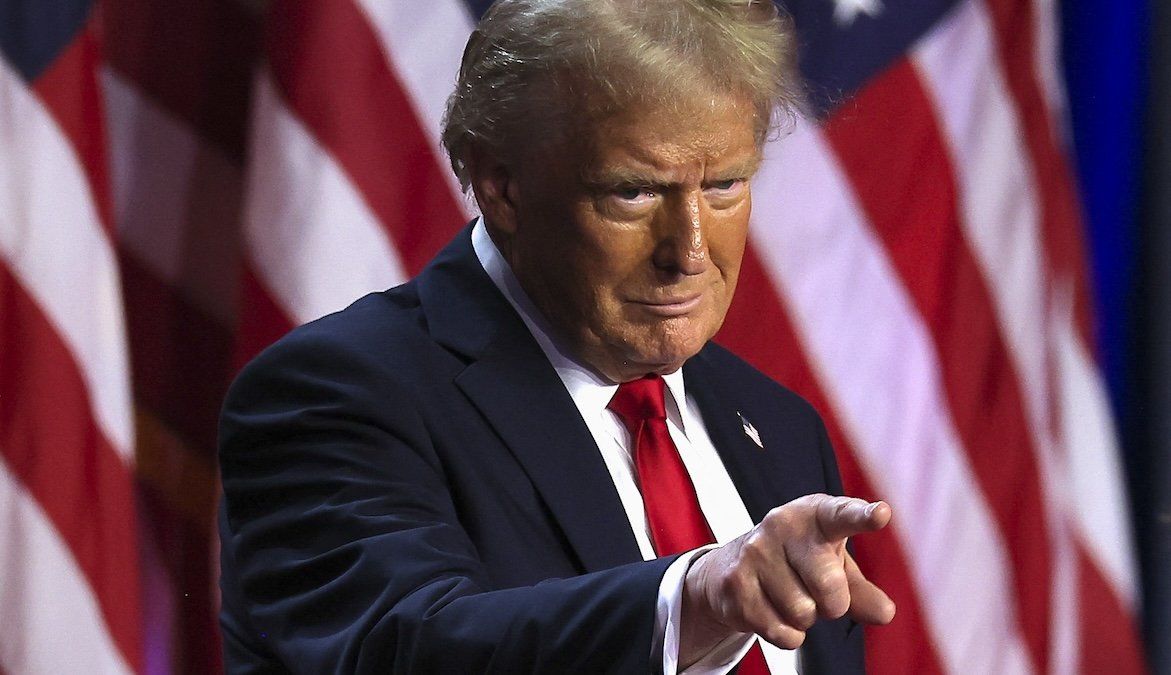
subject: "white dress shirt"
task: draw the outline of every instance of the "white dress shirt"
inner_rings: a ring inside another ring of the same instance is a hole
[[[606,407],[618,387],[574,360],[555,340],[546,319],[532,303],[487,232],[482,217],[473,225],[472,241],[475,254],[492,281],[518,313],[563,382],[596,443],[615,486],[644,560],[655,558],[643,500],[638,487],[632,440],[621,420]],[[682,370],[663,376],[666,386],[667,427],[696,490],[697,500],[718,544],[724,544],[753,528],[753,523],[708,434],[694,398],[686,395]],[[705,547],[684,555],[669,568],[660,585],[655,650],[662,646],[664,674],[677,674],[679,624],[684,576],[690,561]],[[735,635],[683,672],[687,675],[727,673],[749,649],[755,636]],[[797,674],[797,651],[781,650],[761,640],[764,656],[773,675]]]

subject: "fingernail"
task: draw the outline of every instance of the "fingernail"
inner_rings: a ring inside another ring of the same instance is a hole
[[[878,505],[876,501],[875,503],[870,503],[866,508],[864,512],[866,517],[872,516]]]

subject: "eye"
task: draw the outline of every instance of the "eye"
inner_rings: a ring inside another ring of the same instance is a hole
[[[647,198],[653,198],[655,195],[651,189],[640,186],[623,186],[617,188],[613,191],[613,195],[621,200],[631,202],[637,202]]]
[[[744,179],[735,178],[712,182],[709,185],[709,189],[722,192],[728,192],[736,189],[746,182]]]

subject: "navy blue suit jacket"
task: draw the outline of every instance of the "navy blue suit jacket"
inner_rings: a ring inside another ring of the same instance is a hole
[[[365,297],[345,310],[297,329],[248,364],[230,390],[222,416],[220,458],[225,499],[221,511],[223,629],[229,673],[437,672],[652,673],[659,667],[651,648],[658,584],[672,557],[643,563],[622,506],[596,445],[563,385],[524,325],[479,266],[466,228],[417,279],[394,289]],[[715,445],[753,518],[805,493],[841,491],[835,461],[819,418],[808,404],[716,345],[709,345],[683,367],[687,389],[696,398]],[[862,671],[861,630],[845,619],[815,625],[804,647],[806,673],[841,673]],[[763,450],[745,435],[740,415],[754,423],[765,445]]]

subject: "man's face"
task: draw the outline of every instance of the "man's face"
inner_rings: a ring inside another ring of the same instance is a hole
[[[581,126],[564,145],[535,152],[512,170],[508,191],[514,210],[514,231],[501,248],[522,286],[578,358],[612,381],[625,381],[650,373],[674,372],[699,351],[721,326],[735,289],[746,238],[751,206],[749,182],[759,163],[752,106],[745,100],[720,97],[684,110],[633,109]]]

